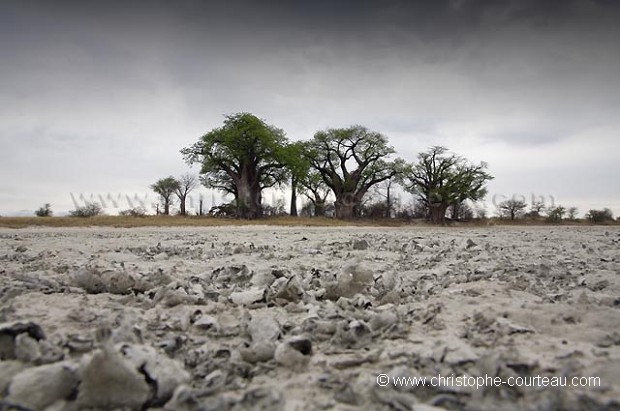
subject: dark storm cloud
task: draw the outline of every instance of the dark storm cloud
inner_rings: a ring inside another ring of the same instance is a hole
[[[311,1],[101,1],[17,1],[0,2],[0,135],[2,168],[22,179],[0,197],[0,206],[16,199],[19,186],[43,187],[35,181],[41,170],[58,183],[40,196],[52,196],[56,190],[120,190],[124,176],[131,179],[131,189],[146,187],[158,176],[185,171],[177,149],[195,141],[200,134],[220,124],[224,113],[250,111],[285,129],[292,139],[308,138],[318,129],[359,123],[386,133],[401,154],[411,160],[418,151],[432,144],[444,144],[473,158],[490,161],[506,182],[509,166],[525,153],[537,164],[566,166],[566,159],[578,156],[562,150],[563,146],[582,154],[589,141],[604,148],[601,162],[611,176],[619,171],[610,159],[619,125],[620,87],[617,77],[620,70],[620,9],[617,1],[559,0]],[[581,163],[595,164],[594,153]]]

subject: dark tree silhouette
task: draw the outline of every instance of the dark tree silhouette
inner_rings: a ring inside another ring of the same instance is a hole
[[[450,205],[459,204],[468,199],[474,201],[482,199],[486,194],[485,183],[493,178],[486,170],[487,166],[484,162],[477,164],[471,164],[463,158],[448,152],[446,147],[436,146],[418,155],[418,162],[409,166],[403,176],[403,184],[408,191],[418,195],[429,211],[430,220],[434,223],[444,223],[447,209]]]
[[[198,180],[196,176],[192,174],[183,174],[177,179],[178,185],[175,191],[175,193],[179,200],[180,208],[180,214],[184,216],[186,215],[186,203],[187,197],[192,190],[195,189],[198,184]]]
[[[386,137],[379,133],[371,131],[361,126],[353,126],[345,129],[330,129],[316,133],[313,139],[309,142],[307,154],[311,167],[319,173],[323,181],[333,192],[336,198],[335,206],[337,218],[347,219],[359,216],[361,203],[364,196],[372,186],[395,176],[401,172],[404,165],[403,161],[399,159],[391,161],[385,160],[396,151],[389,145]]]

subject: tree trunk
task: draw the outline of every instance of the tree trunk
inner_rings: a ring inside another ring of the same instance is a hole
[[[187,215],[186,214],[186,198],[184,197],[179,197],[180,203],[180,214],[183,216]]]
[[[297,190],[296,192],[297,184],[297,179],[294,177],[292,177],[291,182],[291,192],[292,190],[291,196],[290,215],[293,216],[297,217],[298,216],[297,207]]]
[[[431,223],[436,224],[445,224],[445,216],[448,205],[441,203],[430,204],[430,219]]]
[[[458,221],[460,216],[459,217],[460,211],[460,204],[458,203],[456,203],[452,205],[452,219],[456,221]]]
[[[314,216],[317,217],[321,217],[325,216],[325,203],[324,201],[320,199],[316,199],[313,203],[314,207]]]
[[[170,201],[167,197],[165,200],[164,198],[164,215],[169,215],[170,207]]]
[[[386,203],[387,208],[385,217],[389,219],[390,217],[391,219],[391,211],[392,207],[391,200],[391,184],[388,184],[387,188]]]
[[[354,193],[344,193],[338,198],[335,203],[336,213],[336,218],[343,219],[351,219],[355,216],[356,208],[356,204],[355,197]]]
[[[261,212],[260,201],[261,203],[260,189],[251,185],[246,181],[240,181],[237,187],[237,213],[240,218],[249,219],[255,219],[261,217]]]

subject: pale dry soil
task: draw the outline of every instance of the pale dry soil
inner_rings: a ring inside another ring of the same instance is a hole
[[[24,409],[71,410],[79,409],[260,410],[373,410],[620,410],[620,231],[619,227],[355,228],[254,227],[158,228],[50,228],[0,229],[0,410],[16,404]],[[392,377],[451,375],[489,376],[502,378],[535,376],[600,377],[599,387],[560,388],[554,387],[379,387],[375,379],[381,372]],[[104,371],[93,380],[94,363]],[[70,382],[56,388],[58,379]]]

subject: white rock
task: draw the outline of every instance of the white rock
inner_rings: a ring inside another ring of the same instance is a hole
[[[349,298],[359,293],[365,293],[366,289],[372,284],[374,279],[372,270],[369,269],[360,263],[353,263],[345,266],[339,274],[337,281],[336,292],[337,296]],[[330,288],[327,282],[323,285],[328,289]]]
[[[26,369],[14,376],[8,390],[7,400],[11,402],[36,411],[44,409],[58,400],[65,399],[71,395],[78,383],[77,366],[71,362],[59,362],[57,363],[39,366]]]
[[[306,366],[310,360],[312,355],[312,344],[310,340],[303,336],[293,336],[278,345],[275,351],[275,358],[276,362],[285,367],[295,370],[299,370]]]
[[[373,271],[367,267],[360,263],[350,264],[343,268],[343,272],[350,274],[354,283],[365,284],[371,284],[373,281]]]
[[[150,379],[156,382],[157,391],[153,400],[155,404],[161,404],[170,399],[176,388],[180,385],[186,383],[190,380],[190,374],[185,370],[181,364],[162,354],[152,347],[147,345],[127,344],[116,346],[123,354],[128,361],[133,364],[136,369],[140,369],[148,375]]]
[[[13,377],[23,370],[27,366],[20,361],[12,360],[7,361],[0,361],[0,396],[4,395]]]
[[[240,291],[231,293],[230,297],[230,301],[237,305],[248,305],[262,301],[265,297],[266,290],[261,288],[255,288],[248,290],[244,291]]]
[[[22,333],[15,337],[14,347],[15,357],[19,360],[26,362],[34,362],[38,360],[41,356],[41,350],[38,341],[31,337],[26,333]]]
[[[173,394],[172,398],[164,405],[164,410],[169,411],[192,411],[197,410],[198,400],[195,396],[190,387],[185,385],[182,385],[177,388]]]
[[[252,286],[259,288],[265,288],[271,286],[277,278],[269,271],[262,270],[256,273],[252,276],[251,281]]]
[[[90,360],[82,371],[82,379],[77,400],[78,406],[82,408],[97,408],[110,409],[126,407],[132,409],[140,409],[149,398],[151,394],[150,388],[143,375],[138,372],[133,364],[128,361],[112,348],[107,346],[95,352]]]
[[[253,342],[272,342],[277,340],[281,333],[281,326],[272,314],[266,311],[254,311],[248,325],[248,332]]]
[[[376,332],[387,328],[398,322],[398,317],[395,311],[381,311],[381,312],[374,314],[369,321],[369,325],[372,331]]]
[[[248,347],[241,347],[239,351],[241,358],[245,361],[252,364],[262,362],[266,362],[274,358],[276,346],[274,342],[257,342],[252,344]]]
[[[201,314],[194,322],[194,327],[203,330],[219,331],[220,327],[218,321],[215,317],[205,314]]]
[[[92,269],[88,268],[83,268],[72,274],[72,280],[75,286],[80,287],[88,293],[93,294],[102,293],[107,291],[107,288],[105,284],[102,280],[99,274]]]
[[[105,285],[107,292],[114,294],[119,294],[121,295],[128,294],[135,285],[135,281],[133,277],[128,273],[124,271],[114,271],[110,270],[102,273],[100,278]]]

